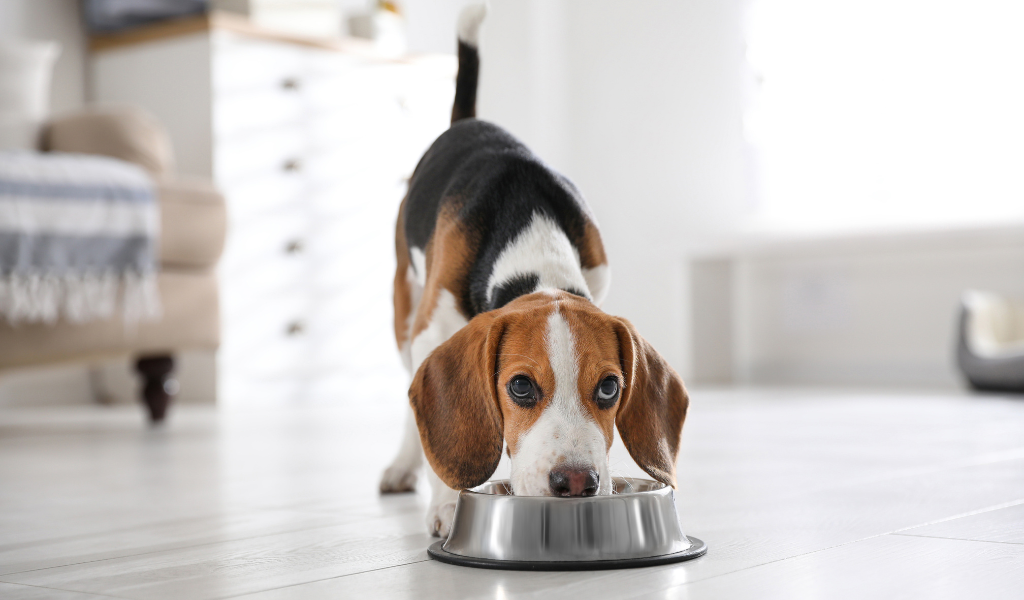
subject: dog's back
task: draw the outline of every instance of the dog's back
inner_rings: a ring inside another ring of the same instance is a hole
[[[473,119],[458,121],[432,145],[419,164],[411,181],[404,212],[404,233],[411,252],[427,252],[440,222],[455,219],[464,238],[466,260],[457,267],[465,270],[465,280],[459,288],[448,290],[457,296],[459,309],[467,319],[480,313],[499,308],[520,295],[531,293],[544,283],[593,300],[594,296],[586,279],[575,281],[569,276],[555,282],[545,282],[543,270],[547,265],[526,263],[515,265],[512,273],[497,273],[499,260],[530,229],[543,228],[568,240],[578,257],[573,259],[576,269],[593,270],[606,262],[595,225],[585,203],[570,182],[547,167],[521,143],[497,125]],[[542,244],[547,240],[533,240]]]
[[[500,126],[474,118],[479,62],[476,46],[476,22],[472,13],[459,26],[459,71],[451,127],[434,142],[417,165],[399,216],[397,246],[399,271],[396,275],[396,332],[400,346],[419,332],[410,320],[418,290],[409,290],[408,311],[399,306],[399,296],[408,285],[429,289],[433,280],[454,296],[456,309],[466,321],[480,313],[500,308],[515,298],[545,287],[560,289],[600,303],[608,286],[607,262],[596,224],[583,198],[569,180],[549,168],[524,145]]]

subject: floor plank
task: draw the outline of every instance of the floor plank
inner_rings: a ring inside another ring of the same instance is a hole
[[[1006,543],[1024,544],[1024,503],[1013,506],[992,510],[909,529],[899,533],[904,535]]]
[[[362,515],[329,514],[279,510],[261,510],[206,518],[188,519],[109,529],[100,534],[80,535],[33,542],[0,545],[0,576],[60,566],[77,565],[109,559],[149,554],[179,548],[240,540],[282,533],[324,528],[364,519]]]
[[[887,535],[701,581],[679,585],[657,592],[663,598],[729,598],[756,597],[760,599],[827,598],[832,600],[874,598],[984,598],[989,600],[1020,599],[1024,586],[1024,546],[956,540],[916,538],[907,536]],[[622,596],[626,598],[650,598],[646,592]]]
[[[422,517],[418,514],[366,519],[344,525],[316,528],[225,542],[210,543],[183,548],[6,575],[4,581],[95,593],[108,593],[126,598],[189,598],[197,600],[230,596],[281,586],[317,580],[425,560],[424,549],[431,540],[422,529]]]
[[[7,600],[106,600],[114,596],[91,594],[54,589],[13,584],[0,582],[0,598]]]

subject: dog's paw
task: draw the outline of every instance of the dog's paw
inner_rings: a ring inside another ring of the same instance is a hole
[[[428,532],[433,536],[445,539],[449,536],[454,518],[456,504],[452,502],[430,507],[427,512],[426,521]]]
[[[417,469],[396,465],[392,465],[386,469],[382,475],[379,488],[382,494],[414,492],[417,480]]]

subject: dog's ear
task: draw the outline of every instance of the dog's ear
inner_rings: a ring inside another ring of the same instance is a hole
[[[435,349],[419,367],[410,386],[409,395],[425,453],[430,465],[445,484],[454,489],[465,489],[484,483],[494,472],[500,459],[503,446],[503,419],[497,395],[495,373],[498,348],[504,327],[493,315],[485,313],[476,317],[449,339]]]
[[[616,417],[616,425],[628,452],[642,469],[657,480],[672,487],[676,486],[675,466],[682,429],[688,406],[688,398],[682,379],[648,342],[638,335],[632,324],[624,319],[616,319],[615,329],[618,337],[625,384]]]

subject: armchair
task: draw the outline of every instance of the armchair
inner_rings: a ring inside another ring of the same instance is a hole
[[[119,357],[132,357],[144,382],[142,397],[153,423],[163,420],[175,385],[172,379],[175,352],[186,350],[213,350],[219,345],[218,286],[214,270],[223,248],[227,221],[224,199],[209,181],[184,179],[174,176],[173,155],[167,134],[154,119],[142,111],[130,108],[89,109],[51,120],[44,135],[44,150],[106,155],[138,164],[152,175],[156,183],[161,220],[158,286],[163,316],[157,320],[143,321],[127,327],[120,317],[80,324],[61,321],[51,325],[37,323],[12,325],[0,320],[0,369],[63,362],[93,362]]]

